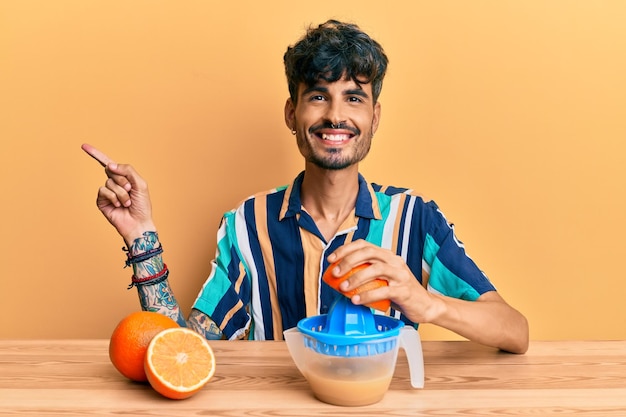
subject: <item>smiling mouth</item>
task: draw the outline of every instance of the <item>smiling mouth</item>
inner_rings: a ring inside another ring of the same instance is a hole
[[[320,135],[318,135],[321,139],[325,141],[336,142],[340,142],[349,140],[353,135],[349,134],[329,134],[323,133]]]

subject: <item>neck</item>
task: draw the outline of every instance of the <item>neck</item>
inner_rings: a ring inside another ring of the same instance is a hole
[[[301,191],[301,200],[305,209],[312,217],[327,240],[335,234],[341,224],[354,209],[358,192],[358,166],[350,167],[340,171],[324,170],[307,165]]]

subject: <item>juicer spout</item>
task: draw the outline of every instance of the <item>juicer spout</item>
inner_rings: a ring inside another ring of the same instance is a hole
[[[296,366],[301,373],[305,375],[304,371],[305,367],[304,362],[304,351],[305,347],[304,342],[304,338],[303,334],[299,331],[297,327],[293,327],[283,332],[284,339],[287,345],[288,350]]]

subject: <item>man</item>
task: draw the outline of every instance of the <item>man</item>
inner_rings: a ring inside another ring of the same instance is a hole
[[[330,20],[316,28],[311,28],[301,40],[286,51],[284,59],[290,94],[284,109],[285,123],[294,136],[305,161],[305,170],[288,186],[255,195],[224,215],[218,233],[218,244],[211,272],[192,308],[188,320],[184,319],[169,284],[167,267],[163,261],[161,245],[152,219],[147,184],[130,165],[119,165],[88,144],[82,148],[104,165],[108,179],[98,194],[97,205],[128,245],[128,264],[133,266],[132,284],[138,288],[142,309],[161,312],[211,338],[281,339],[283,330],[295,326],[302,317],[326,313],[338,293],[320,280],[321,275],[332,262],[339,262],[332,272],[338,277],[364,262],[371,264],[342,284],[344,290],[350,290],[378,277],[388,281],[388,285],[353,296],[352,301],[358,305],[389,298],[393,305],[387,313],[412,324],[432,323],[451,330],[471,340],[510,352],[524,353],[528,346],[528,325],[525,317],[506,303],[487,278],[467,255],[445,218],[433,202],[426,202],[404,189],[368,184],[358,171],[359,163],[367,154],[380,121],[381,105],[378,100],[388,61],[382,47],[355,25]]]

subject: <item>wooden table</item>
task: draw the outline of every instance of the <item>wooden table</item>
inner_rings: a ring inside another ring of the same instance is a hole
[[[162,397],[145,384],[130,382],[120,375],[108,360],[108,340],[0,340],[0,416],[51,416],[58,415],[91,416],[117,415],[130,416],[246,416],[250,417],[313,416],[519,416],[574,415],[588,417],[626,416],[626,341],[586,342],[533,342],[526,355],[511,355],[468,342],[423,342],[426,381],[424,389],[415,390],[410,387],[406,359],[401,350],[391,388],[382,401],[374,405],[362,407],[337,407],[320,402],[314,398],[306,382],[294,365],[283,342],[211,342],[217,357],[216,375],[203,390],[189,399],[177,401]]]

